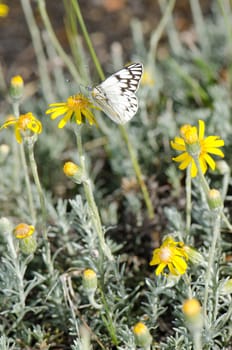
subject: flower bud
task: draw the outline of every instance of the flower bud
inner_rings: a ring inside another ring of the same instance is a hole
[[[194,298],[190,299],[186,299],[182,306],[182,310],[185,316],[186,324],[192,334],[198,334],[202,329],[203,325],[203,321],[201,309],[201,306],[198,300]]]
[[[135,336],[135,342],[137,346],[144,348],[146,348],[151,345],[152,341],[152,337],[146,325],[145,326],[142,322],[138,322],[133,328],[134,338]]]
[[[191,319],[197,317],[201,312],[201,308],[200,304],[198,300],[193,298],[194,299],[188,299],[183,303],[182,310],[186,317],[186,318]]]
[[[12,77],[10,84],[10,96],[14,99],[18,100],[22,97],[24,89],[24,82],[21,76],[19,75]]]
[[[190,246],[184,245],[183,248],[187,254],[190,261],[191,262],[196,265],[204,265],[205,261],[205,260],[201,253],[200,253],[194,248]]]
[[[216,163],[216,167],[220,174],[222,175],[229,174],[230,172],[230,168],[226,161],[224,160],[218,160]]]
[[[36,251],[37,245],[37,241],[35,236],[33,235],[35,230],[34,226],[25,224],[26,223],[20,223],[14,228],[13,232],[16,238],[19,239],[19,245],[20,249],[23,253],[27,255],[32,254]]]
[[[85,290],[88,295],[90,294],[94,294],[97,288],[97,276],[95,272],[91,269],[85,269],[83,273],[83,286]]]
[[[215,210],[213,209],[218,209],[222,207],[222,201],[221,196],[219,191],[215,189],[210,189],[207,196],[207,201],[210,209]]]
[[[69,161],[70,162],[66,162],[63,167],[64,174],[68,177],[72,178],[75,183],[81,184],[84,180],[83,172],[81,168],[82,167],[80,167],[74,163]]]
[[[37,241],[35,236],[33,235],[20,240],[19,243],[19,247],[22,253],[26,254],[24,255],[29,255],[34,253],[36,251],[37,247]]]

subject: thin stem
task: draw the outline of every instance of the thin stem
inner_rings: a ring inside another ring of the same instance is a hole
[[[202,350],[201,334],[201,333],[198,329],[195,333],[194,331],[193,338],[193,349],[196,350]]]
[[[28,168],[26,160],[25,152],[23,143],[22,145],[21,143],[19,146],[20,154],[20,156],[24,173],[26,188],[28,199],[29,208],[31,216],[32,222],[34,224],[35,224],[37,219],[36,217],[36,213],[33,200],[32,193],[31,183],[30,182]]]
[[[38,29],[33,13],[30,2],[29,0],[21,0],[21,3],[27,23],[31,36],[33,45],[35,51],[38,64],[38,69],[42,88],[44,96],[47,102],[48,102],[54,99],[53,96],[52,87],[48,72],[46,56],[45,56],[41,39],[39,30]]]
[[[15,189],[16,193],[20,191],[20,179],[18,175],[20,172],[20,165],[19,150],[17,142],[15,138],[14,137],[12,143],[14,161],[13,162],[14,167],[13,176],[13,182]],[[13,113],[16,118],[18,118],[20,114],[19,109],[19,101],[13,101]]]
[[[82,83],[82,80],[74,64],[67,54],[65,52],[57,39],[57,38],[54,32],[46,10],[45,1],[43,0],[37,0],[40,12],[42,18],[47,31],[50,37],[52,43],[60,56],[69,70],[76,82],[81,83]]]
[[[150,219],[154,219],[154,211],[152,203],[145,183],[144,183],[141,170],[136,154],[129,138],[129,136],[124,126],[120,126],[120,130],[121,134],[125,141],[127,145],[132,164],[144,198],[148,213]],[[105,76],[93,46],[82,16],[78,0],[71,0],[75,11],[82,31],[84,36],[92,58],[97,70],[100,79],[104,80]],[[176,1],[172,0],[170,1]]]
[[[18,178],[19,170],[19,162],[18,151],[20,156],[24,174],[25,181],[28,200],[29,209],[33,225],[36,221],[36,213],[33,200],[32,193],[31,184],[30,182],[28,169],[26,159],[25,153],[24,146],[23,144],[20,144],[18,149],[16,142],[14,142],[15,167],[14,172],[15,179],[16,189],[19,188],[19,176]],[[19,101],[13,101],[13,111],[16,118],[19,118],[20,113],[19,108]]]
[[[213,215],[213,235],[212,242],[211,246],[209,250],[209,256],[207,269],[206,273],[205,284],[204,296],[203,309],[203,313],[205,322],[207,323],[207,307],[208,303],[209,287],[212,276],[213,268],[213,264],[215,256],[217,242],[220,235],[220,230],[221,214],[221,210],[215,210],[215,215]]]
[[[166,26],[167,28],[167,33],[169,41],[169,44],[172,50],[175,55],[179,55],[183,54],[183,48],[181,42],[179,38],[179,35],[176,29],[174,22],[173,16],[169,16],[169,21],[168,21]],[[159,0],[159,5],[163,15],[167,9],[167,2],[162,0]]]
[[[168,4],[169,5],[166,5],[164,14],[156,29],[152,35],[150,41],[150,47],[148,55],[149,57],[148,61],[152,62],[152,60],[155,64],[156,57],[156,53],[159,41],[168,22],[172,12],[175,4],[175,0],[170,0]]]
[[[29,154],[29,158],[33,176],[34,178],[35,183],[39,196],[40,203],[41,207],[43,223],[43,227],[44,225],[46,228],[47,217],[46,207],[45,202],[45,198],[43,192],[38,174],[37,166],[34,155],[34,140],[30,140],[35,137],[33,135],[31,138],[26,141],[28,141],[27,143]],[[45,241],[46,239],[47,241],[47,234],[46,229],[45,229],[43,233]]]
[[[210,192],[210,188],[206,180],[201,168],[198,155],[197,156],[193,157],[196,164],[196,165],[198,172],[198,176],[199,176],[202,187],[207,198],[208,194],[209,190]]]
[[[84,175],[84,179],[85,179],[83,183],[86,199],[88,203],[89,207],[91,211],[91,218],[99,239],[100,246],[102,250],[102,251],[108,258],[108,259],[112,261],[113,259],[112,253],[106,243],[105,244],[104,234],[98,209],[96,204],[95,201],[92,188],[92,184],[87,172],[85,161],[85,156],[83,152],[82,140],[81,133],[81,127],[78,128],[80,129],[75,129],[76,138],[81,167]]]
[[[27,139],[27,143],[29,155],[29,158],[32,172],[35,183],[39,196],[40,203],[42,215],[42,231],[45,248],[45,262],[47,265],[49,272],[50,275],[52,275],[54,270],[53,267],[51,256],[51,252],[50,245],[47,234],[47,211],[45,202],[45,198],[40,181],[38,173],[37,166],[34,155],[34,147],[35,139],[36,135],[33,135],[33,136]]]
[[[102,69],[99,61],[95,51],[86,27],[80,8],[78,0],[72,0],[72,4],[75,11],[82,31],[87,45],[96,68],[99,76],[101,80],[104,80],[105,78],[104,73]]]
[[[205,22],[202,13],[200,5],[199,0],[190,0],[191,11],[192,11],[194,21],[197,34],[198,40],[201,44],[201,48],[203,52],[207,52],[209,49],[209,41],[207,35],[206,27],[205,26]]]
[[[191,186],[192,182],[191,181],[191,168],[189,167],[187,168],[186,181],[185,185],[186,187],[186,230],[185,239],[189,236],[190,232],[191,222],[191,211],[192,207],[191,196],[191,190],[192,192]]]
[[[148,191],[147,187],[143,179],[143,177],[140,166],[139,165],[135,151],[129,139],[129,135],[123,125],[120,125],[120,130],[124,140],[127,146],[134,170],[142,192],[147,209],[149,218],[154,220],[154,210]]]

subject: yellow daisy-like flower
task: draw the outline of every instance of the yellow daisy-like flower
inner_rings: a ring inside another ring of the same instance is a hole
[[[32,136],[32,134],[40,134],[42,131],[42,125],[40,121],[30,112],[26,113],[28,114],[20,115],[19,118],[11,117],[0,127],[0,130],[9,126],[14,125],[15,127],[15,136],[18,143],[22,143],[22,135],[27,137],[28,136]]]
[[[181,275],[185,273],[187,269],[187,265],[186,261],[188,260],[188,256],[186,252],[183,248],[184,245],[183,242],[178,242],[174,241],[172,237],[167,237],[163,242],[160,248],[158,248],[153,251],[153,255],[152,259],[150,263],[151,266],[158,265],[156,271],[156,275],[160,275],[166,267],[168,268],[171,274],[176,276]]]
[[[172,158],[175,162],[180,162],[179,169],[183,170],[190,166],[191,166],[191,177],[195,177],[198,172],[196,164],[193,155],[198,156],[201,169],[204,175],[209,166],[212,170],[215,170],[216,164],[210,154],[216,155],[224,158],[223,152],[217,148],[224,146],[224,141],[218,136],[209,136],[204,139],[205,129],[205,124],[203,120],[199,120],[199,129],[197,132],[197,128],[190,125],[184,125],[181,129],[181,133],[182,137],[175,137],[174,141],[171,141],[171,147],[178,151],[182,151],[183,153],[176,157]]]
[[[62,128],[66,125],[68,121],[74,118],[77,124],[83,124],[83,116],[86,118],[90,125],[98,125],[93,114],[89,109],[92,108],[99,109],[90,102],[88,98],[81,94],[77,94],[68,98],[66,102],[53,103],[48,106],[52,107],[45,112],[51,115],[51,119],[55,119],[63,114],[64,116],[60,121],[57,128]]]

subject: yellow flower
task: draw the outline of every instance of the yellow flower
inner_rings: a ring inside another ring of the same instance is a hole
[[[42,133],[42,125],[40,121],[30,112],[29,113],[22,115],[19,116],[19,118],[10,117],[0,128],[0,130],[4,128],[6,128],[11,125],[15,125],[15,136],[18,143],[22,143],[22,135],[25,136],[31,136],[31,133],[38,134]]]
[[[75,163],[71,162],[66,162],[64,165],[63,170],[66,176],[72,177],[78,172],[79,168]]]
[[[224,158],[223,152],[217,148],[224,146],[224,141],[217,136],[209,136],[204,139],[205,128],[205,124],[203,120],[199,120],[199,130],[197,133],[197,128],[189,125],[186,125],[181,128],[181,133],[182,137],[175,137],[174,141],[171,141],[172,148],[178,151],[182,151],[183,153],[177,157],[171,158],[176,162],[180,162],[179,169],[183,170],[190,166],[191,166],[191,177],[196,177],[198,170],[193,156],[198,156],[199,160],[200,167],[204,175],[207,170],[208,166],[214,171],[216,164],[210,154],[216,155]]]
[[[11,85],[14,87],[22,87],[24,86],[24,82],[22,77],[19,75],[15,76],[14,75],[11,79]]]
[[[7,16],[9,12],[9,7],[5,4],[0,4],[0,17],[7,17]]]
[[[64,116],[60,121],[57,128],[63,128],[70,119],[71,121],[73,117],[77,124],[82,124],[83,122],[82,115],[86,118],[90,125],[95,124],[97,125],[97,123],[92,112],[88,109],[93,108],[99,109],[93,105],[85,96],[81,94],[77,94],[68,98],[66,102],[54,103],[49,105],[51,108],[46,111],[46,114],[51,114],[51,119],[55,119],[63,114]]]
[[[158,265],[156,271],[156,275],[160,275],[167,266],[171,274],[176,276],[184,274],[186,272],[187,266],[186,260],[188,260],[188,256],[186,252],[183,248],[184,245],[183,242],[175,242],[172,237],[167,237],[163,242],[160,248],[155,249],[153,252],[153,256],[150,265]]]
[[[15,227],[13,231],[16,238],[21,239],[28,238],[26,237],[32,236],[35,230],[34,226],[23,223],[20,223]]]

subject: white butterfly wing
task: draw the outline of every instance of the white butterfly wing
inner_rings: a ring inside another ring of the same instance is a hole
[[[134,116],[137,111],[138,107],[138,101],[135,92],[137,91],[142,74],[143,70],[143,65],[139,63],[135,63],[131,65],[122,69],[111,76],[104,81],[99,85],[95,87],[92,91],[92,95],[97,105],[115,122],[119,124],[124,124],[130,120]]]

